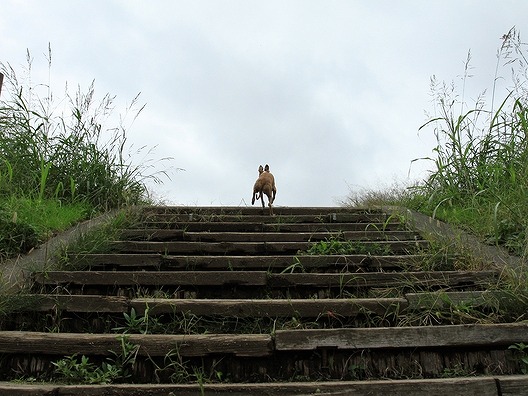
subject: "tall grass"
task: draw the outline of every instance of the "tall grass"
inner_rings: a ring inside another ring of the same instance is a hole
[[[528,201],[527,197],[528,181],[528,93],[526,85],[528,81],[528,66],[519,32],[513,27],[502,39],[502,43],[497,52],[496,72],[492,86],[491,104],[486,105],[484,92],[469,108],[464,98],[465,81],[469,78],[470,56],[466,64],[461,95],[454,84],[439,83],[432,77],[431,84],[436,114],[419,129],[432,128],[437,142],[434,152],[435,156],[426,158],[433,163],[433,168],[428,178],[415,189],[415,204],[417,208],[440,218],[464,225],[472,231],[485,236],[489,242],[504,245],[516,253],[525,254],[528,222]],[[512,74],[512,84],[504,98],[496,103],[497,82],[503,78],[500,73],[504,69]]]
[[[139,94],[133,99],[124,116],[119,118],[117,125],[108,126],[115,107],[115,97],[107,94],[97,103],[94,81],[84,92],[79,86],[72,96],[66,86],[65,98],[57,101],[48,85],[31,83],[31,72],[33,60],[28,51],[26,76],[20,81],[16,72],[9,64],[0,63],[1,71],[5,76],[0,109],[0,196],[15,194],[39,199],[48,198],[69,202],[85,201],[96,208],[104,210],[130,204],[136,204],[148,199],[148,191],[145,184],[146,178],[159,182],[159,174],[145,175],[145,166],[134,166],[127,155],[127,118],[132,117],[132,123],[146,106],[138,106]],[[48,54],[48,67],[51,68],[51,48]]]
[[[147,173],[151,168],[149,161],[138,166],[132,163],[133,154],[138,154],[143,148],[130,155],[127,139],[127,131],[146,105],[139,105],[139,93],[121,116],[115,117],[115,96],[107,94],[97,101],[94,81],[83,91],[79,85],[72,93],[67,84],[63,97],[57,100],[49,84],[35,84],[32,80],[33,59],[28,50],[26,58],[27,63],[21,77],[9,63],[0,63],[0,72],[4,76],[0,105],[0,259],[27,251],[43,240],[51,233],[60,231],[66,227],[95,213],[125,206],[149,202],[149,192],[145,184],[148,179],[158,184],[167,172]],[[48,47],[47,61],[48,75],[51,76],[52,47]],[[42,212],[54,217],[56,221],[48,221],[45,216],[36,216]]]

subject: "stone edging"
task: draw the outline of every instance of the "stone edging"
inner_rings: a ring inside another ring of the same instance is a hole
[[[33,269],[37,268],[42,269],[51,264],[58,250],[68,245],[79,238],[84,234],[93,229],[100,226],[118,214],[118,210],[113,210],[97,217],[80,223],[50,239],[27,254],[10,259],[0,263],[0,283],[7,293],[12,292],[23,287],[29,268]]]
[[[515,269],[525,269],[528,264],[526,260],[520,257],[510,255],[504,248],[484,244],[478,238],[439,220],[406,208],[391,206],[380,207],[390,214],[403,216],[410,224],[414,228],[428,238],[455,246],[462,251],[468,252],[473,256],[483,261],[491,262],[501,269],[507,267]]]

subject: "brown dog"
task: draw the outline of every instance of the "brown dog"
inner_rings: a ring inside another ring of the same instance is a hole
[[[259,173],[259,177],[254,184],[252,200],[252,206],[256,200],[261,199],[263,211],[265,206],[264,201],[263,194],[266,194],[268,198],[268,204],[270,211],[270,215],[273,215],[272,203],[274,202],[276,194],[276,189],[275,184],[274,177],[269,171],[269,165],[266,164],[264,169],[261,164],[258,169]]]

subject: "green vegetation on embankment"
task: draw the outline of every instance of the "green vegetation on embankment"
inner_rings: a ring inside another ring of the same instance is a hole
[[[0,63],[0,71],[4,76],[0,100],[0,261],[28,251],[54,234],[64,230],[76,223],[112,209],[149,201],[149,196],[145,182],[146,178],[160,181],[156,175],[146,175],[144,167],[134,165],[127,152],[127,117],[135,119],[144,107],[138,105],[138,94],[126,110],[124,116],[114,117],[115,97],[107,94],[97,101],[94,82],[84,92],[80,87],[72,94],[67,89],[64,98],[57,99],[48,84],[32,84],[31,73],[33,59],[27,52],[27,67],[19,74],[8,64]],[[51,71],[51,48],[48,54],[48,66]]]
[[[503,38],[496,57],[496,70],[492,85],[471,103],[465,101],[464,90],[470,76],[471,63],[468,55],[460,88],[456,83],[441,83],[433,77],[431,83],[434,113],[421,128],[421,133],[434,133],[437,144],[433,151],[433,156],[420,159],[433,162],[432,171],[427,179],[409,188],[396,187],[382,192],[364,192],[349,198],[351,204],[393,204],[407,207],[445,221],[477,236],[487,244],[505,247],[511,254],[527,257],[528,199],[528,65],[526,53],[518,31],[513,27]],[[497,84],[511,79],[511,86],[507,89],[504,97],[499,97]]]

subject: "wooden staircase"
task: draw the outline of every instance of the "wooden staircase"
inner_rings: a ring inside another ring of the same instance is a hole
[[[34,271],[31,292],[10,297],[11,313],[1,319],[0,344],[0,395],[155,395],[218,394],[240,395],[375,394],[408,395],[464,394],[501,395],[528,394],[528,379],[521,346],[528,343],[528,323],[486,321],[498,298],[490,287],[500,282],[500,269],[491,266],[470,270],[459,270],[461,258],[433,245],[405,223],[405,219],[379,210],[340,208],[275,208],[275,216],[262,215],[259,209],[231,207],[145,207],[133,213],[126,225],[104,253],[78,255],[73,263],[75,271]]]

